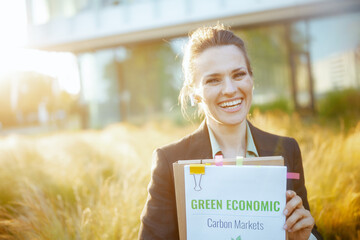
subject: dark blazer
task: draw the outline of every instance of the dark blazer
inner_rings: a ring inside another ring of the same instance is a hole
[[[212,159],[212,151],[209,136],[208,129],[204,121],[195,132],[183,138],[176,142],[158,149],[154,151],[151,179],[148,189],[148,198],[141,216],[141,224],[139,234],[139,239],[179,239],[176,205],[174,184],[173,167],[173,163],[179,160],[200,159]],[[307,198],[307,192],[305,187],[303,167],[300,150],[296,141],[292,138],[277,136],[263,131],[255,127],[249,123],[250,128],[259,156],[274,156],[279,155],[284,157],[285,164],[288,168],[288,172],[295,172],[300,173],[300,180],[287,180],[287,189],[293,190],[302,198],[304,207],[309,210],[309,206]],[[322,239],[315,226],[312,232],[318,239]]]

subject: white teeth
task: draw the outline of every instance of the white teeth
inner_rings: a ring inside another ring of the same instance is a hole
[[[236,105],[241,104],[242,100],[243,99],[237,99],[239,100],[230,101],[221,103],[220,106],[221,107],[231,107]]]

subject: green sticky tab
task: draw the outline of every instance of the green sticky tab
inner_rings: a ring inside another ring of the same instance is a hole
[[[238,166],[242,166],[243,164],[243,159],[245,159],[241,156],[237,156],[236,159],[236,165]]]

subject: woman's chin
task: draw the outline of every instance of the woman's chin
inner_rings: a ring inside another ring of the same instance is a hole
[[[229,126],[234,126],[241,125],[244,121],[246,119],[243,119],[239,120],[234,120],[230,121],[226,121],[222,124]]]
[[[242,124],[246,118],[246,117],[241,118],[237,117],[239,118],[215,118],[217,119],[211,118],[210,122],[214,121],[218,124],[225,126],[234,126]]]

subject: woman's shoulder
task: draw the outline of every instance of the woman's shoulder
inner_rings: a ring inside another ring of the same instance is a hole
[[[256,127],[250,123],[249,124],[249,128],[250,126],[252,136],[254,140],[256,146],[258,150],[259,151],[266,155],[267,154],[272,154],[276,155],[279,154],[281,155],[291,153],[294,151],[299,151],[299,147],[297,142],[294,138],[286,136],[283,136],[272,133],[267,132]]]
[[[205,158],[209,156],[209,152],[211,156],[211,147],[207,128],[205,123],[202,123],[197,130],[192,133],[185,136],[178,140],[158,148],[154,151],[159,155],[160,154],[165,157],[169,159],[173,159],[174,161],[181,160],[196,159]]]

